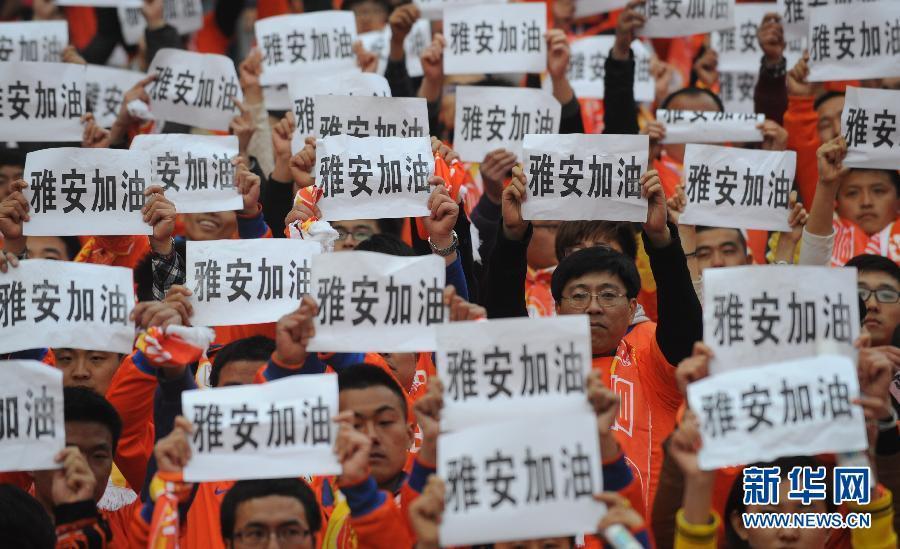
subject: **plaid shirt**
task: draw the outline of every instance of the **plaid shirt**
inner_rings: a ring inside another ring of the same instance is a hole
[[[178,284],[181,285],[185,284],[186,278],[186,270],[184,264],[184,260],[178,253],[173,250],[168,256],[153,253],[151,261],[153,280],[153,296],[155,300],[160,301],[164,300],[166,294],[172,285]]]

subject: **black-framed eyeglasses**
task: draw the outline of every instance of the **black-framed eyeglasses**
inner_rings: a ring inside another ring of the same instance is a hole
[[[900,293],[896,290],[888,288],[882,288],[873,290],[860,287],[858,290],[858,297],[864,302],[868,301],[871,296],[874,295],[877,302],[884,304],[892,304],[900,301]]]
[[[352,231],[347,231],[337,227],[338,240],[345,240],[348,235],[353,237],[354,240],[358,242],[362,242],[372,237],[375,233],[370,229],[359,229]]]
[[[295,549],[310,547],[311,531],[299,525],[287,525],[271,529],[267,527],[249,527],[235,533],[235,537],[243,546],[251,548],[266,546],[274,534],[280,546],[284,548]]]
[[[588,292],[578,291],[567,297],[563,297],[562,300],[568,301],[573,308],[579,310],[584,310],[588,308],[593,298],[596,298],[599,305],[604,308],[608,308],[613,307],[621,303],[622,298],[627,297],[625,294],[621,294],[613,291],[604,291],[597,294],[593,294]]]

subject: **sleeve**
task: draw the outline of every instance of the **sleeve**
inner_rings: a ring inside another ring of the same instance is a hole
[[[398,60],[388,60],[386,66],[384,75],[388,82],[393,97],[416,97],[416,91],[413,87],[413,84],[406,67],[406,62],[405,58]]]
[[[784,127],[788,133],[788,149],[796,151],[797,155],[796,183],[802,204],[811,205],[815,192],[818,180],[816,151],[820,145],[817,128],[818,116],[814,109],[814,97],[788,97],[788,106],[784,116]]]
[[[417,456],[413,463],[409,476],[401,487],[400,492],[400,503],[405,513],[408,512],[409,505],[419,496],[424,489],[429,476],[436,473],[436,466],[432,465],[426,464]]]
[[[357,536],[359,547],[370,549],[392,549],[400,547],[412,547],[414,540],[409,527],[408,522],[392,497],[386,492],[378,489],[374,479],[370,476],[366,481],[354,486],[339,488],[347,500],[350,511],[350,524]]]
[[[144,484],[147,464],[152,454],[154,442],[153,407],[153,398],[157,384],[156,371],[139,350],[126,357],[114,376],[106,395],[107,399],[120,415],[123,427],[114,461],[132,489],[138,492]]]
[[[488,260],[485,281],[486,294],[483,300],[489,318],[528,317],[525,298],[525,281],[527,269],[527,250],[533,231],[533,227],[530,223],[522,241],[513,241],[506,238],[502,227],[498,224],[494,249]]]
[[[334,370],[338,371],[351,365],[365,361],[365,355],[360,353],[336,353],[323,359],[317,353],[308,353],[306,361],[300,368],[292,368],[279,362],[272,356],[266,365],[258,373],[255,382],[260,383],[281,379],[293,375],[301,375],[326,373],[327,367],[331,366]]]
[[[495,239],[501,219],[501,205],[493,202],[483,193],[471,214],[471,221],[477,229],[480,237],[479,254],[482,260],[482,264],[487,265],[489,257],[494,247]]]
[[[783,57],[781,62],[774,67],[767,67],[762,62],[759,72],[759,76],[754,91],[754,106],[755,112],[764,114],[766,118],[783,125],[784,117],[788,101],[786,83],[786,62]]]
[[[271,229],[274,237],[283,237],[285,228],[285,219],[291,210],[293,203],[293,182],[282,182],[268,177],[262,190],[261,199],[263,210],[264,221]]]
[[[580,103],[577,96],[573,95],[572,99],[561,108],[561,117],[559,133],[564,134],[583,133],[585,132]]]
[[[262,204],[258,204],[256,215],[245,216],[241,214],[237,215],[238,234],[241,239],[272,238],[272,232],[265,220],[263,214],[263,209]]]
[[[855,528],[851,530],[852,548],[881,549],[893,549],[897,547],[898,538],[893,526],[894,512],[891,491],[881,487],[881,496],[866,505],[851,504],[847,505],[851,512],[869,514],[871,518],[871,526],[867,528]]]
[[[650,527],[653,532],[659,549],[671,549],[676,535],[676,518],[681,504],[681,500],[685,485],[682,473],[675,461],[669,455],[667,449],[667,440],[663,444],[663,457],[658,479],[658,483],[655,497],[652,503],[651,523]]]
[[[633,52],[631,52],[629,61],[621,61],[614,59],[611,54],[607,56],[605,63],[604,84],[605,88],[604,109],[604,133],[611,134],[639,134],[639,128],[637,114],[637,107],[633,91],[635,68]]]
[[[183,45],[180,37],[177,31],[173,26],[166,24],[162,28],[154,30],[145,29],[146,55],[148,63],[152,62],[153,58],[160,49],[167,48],[183,49]]]
[[[675,533],[675,541],[674,545],[675,549],[717,549],[717,532],[721,523],[721,520],[716,512],[712,511],[713,519],[710,523],[699,525],[688,523],[684,516],[683,510],[679,509],[676,516]]]
[[[257,103],[248,103],[245,105],[251,112],[254,120],[255,130],[249,142],[247,152],[251,157],[256,159],[263,174],[271,174],[274,169],[274,150],[272,145],[271,132],[271,127],[269,123],[269,117],[264,101]]]
[[[672,241],[664,248],[654,248],[645,233],[641,235],[649,258],[652,272],[657,285],[658,321],[656,332],[656,342],[666,361],[675,367],[684,359],[690,356],[695,342],[703,339],[703,324],[702,310],[693,285],[676,226],[668,223]]]
[[[804,228],[802,234],[798,265],[829,266],[835,239],[835,234],[834,230],[829,236],[823,236],[811,234]]]
[[[186,280],[186,271],[183,257],[173,248],[169,255],[161,255],[151,251],[151,265],[153,281],[152,292],[153,290],[153,298],[158,301],[164,300],[167,292],[174,285],[184,285]]]
[[[57,540],[56,549],[98,549],[111,547],[112,534],[108,524],[101,517],[94,501],[87,500],[78,502],[54,506],[53,510],[55,519]]]
[[[446,286],[452,285],[456,290],[457,294],[464,299],[469,300],[468,286],[465,273],[462,266],[461,254],[458,251],[457,256],[454,262],[446,266],[445,273]]]
[[[116,8],[95,8],[97,31],[89,43],[79,54],[90,64],[105,65],[116,46],[124,41],[122,36],[121,25]]]

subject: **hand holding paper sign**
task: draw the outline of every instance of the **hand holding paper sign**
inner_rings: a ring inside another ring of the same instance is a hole
[[[436,33],[432,38],[431,42],[424,50],[421,56],[421,63],[423,70],[423,80],[419,90],[419,96],[424,98],[430,102],[434,102],[440,99],[443,89],[443,81],[444,77],[443,64],[443,53],[446,46],[446,40],[442,34]]]
[[[291,151],[291,142],[293,134],[296,128],[294,116],[292,111],[288,110],[283,118],[272,127],[272,143],[275,155],[275,167],[271,175],[272,179],[281,182],[286,182],[291,180],[292,173],[290,169]]]
[[[772,151],[783,151],[787,149],[788,132],[783,127],[773,120],[766,120],[757,127],[762,133],[764,139],[760,149]]]
[[[175,205],[165,197],[163,188],[157,185],[153,185],[144,190],[145,203],[141,211],[145,222],[153,227],[153,233],[150,237],[151,248],[156,254],[167,255],[172,252],[172,236],[175,230],[176,210]]]
[[[616,31],[616,39],[611,52],[612,58],[621,61],[630,59],[632,55],[631,50],[631,44],[637,38],[637,34],[646,21],[646,17],[641,12],[646,0],[632,0],[627,5],[625,9],[619,16]]]
[[[150,98],[148,93],[144,88],[156,79],[156,74],[151,74],[140,81],[125,93],[122,100],[117,118],[110,130],[109,143],[116,144],[123,142],[128,134],[129,129],[134,125],[143,122],[140,119],[133,117],[129,111],[128,106],[132,101],[139,100],[146,104],[150,104]]]
[[[355,486],[365,481],[370,477],[369,456],[372,445],[371,438],[353,426],[354,416],[353,411],[347,410],[332,418],[339,427],[333,450],[342,468],[342,472],[338,479],[339,486],[346,487]]]
[[[457,294],[455,286],[449,285],[444,290],[444,305],[449,309],[449,322],[456,322],[482,320],[487,318],[486,309],[479,305],[469,302]]]
[[[290,164],[290,169],[293,182],[299,188],[305,188],[311,186],[315,183],[314,178],[311,172],[315,165],[316,153],[316,140],[314,136],[308,136],[305,139],[303,148],[296,154],[291,157]]]
[[[641,134],[645,134],[648,135],[650,144],[649,157],[651,161],[658,159],[660,157],[662,149],[662,143],[666,136],[666,126],[661,120],[650,120],[645,127],[641,130]]]
[[[786,44],[784,36],[784,29],[782,24],[780,14],[773,12],[765,14],[762,22],[757,31],[757,37],[761,50],[763,51],[766,65],[771,66],[778,63],[782,60]]]
[[[667,224],[668,218],[665,194],[658,173],[654,170],[649,170],[641,176],[641,194],[648,202],[647,220],[643,224],[643,228],[654,247],[663,248],[671,242],[671,236]]]
[[[517,165],[512,170],[512,177],[509,184],[504,190],[502,194],[501,205],[501,212],[503,223],[503,230],[507,239],[514,240],[521,240],[524,236],[529,224],[523,219],[522,212],[522,204],[527,196],[526,183],[526,179],[522,167]]]
[[[300,307],[295,311],[284,316],[277,322],[275,335],[276,349],[273,355],[274,361],[284,367],[295,368],[301,368],[307,357],[306,349],[309,341],[315,334],[314,320],[319,310],[315,301],[311,296],[307,295],[302,298]]]
[[[423,436],[423,441],[417,458],[426,464],[437,464],[437,439],[440,432],[440,425],[441,411],[443,407],[443,383],[436,378],[429,381],[427,393],[417,400],[414,405],[415,417]]]
[[[355,53],[357,65],[362,72],[369,73],[373,73],[377,72],[379,65],[379,56],[375,53],[366,49],[361,40],[353,43],[353,53]]]
[[[712,490],[715,477],[715,470],[707,471],[701,470],[699,463],[699,451],[702,445],[698,420],[696,414],[688,408],[685,413],[680,424],[670,437],[667,448],[668,455],[674,460],[683,473],[685,480],[685,488],[683,496],[683,510],[686,521],[691,524],[708,524],[710,520]]]
[[[501,202],[501,197],[504,188],[503,184],[506,179],[517,162],[517,157],[515,153],[501,148],[489,152],[479,166],[479,170],[481,175],[484,187],[484,191],[488,198],[495,203]]]
[[[839,136],[821,145],[817,151],[817,160],[819,179],[819,185],[836,192],[837,185],[848,172],[851,170],[843,165],[843,161],[847,153],[847,144],[843,136]]]
[[[683,395],[687,395],[687,385],[704,378],[709,375],[709,363],[713,356],[713,352],[708,346],[701,342],[695,342],[693,349],[693,354],[681,362],[676,369],[676,382],[680,391]]]
[[[61,505],[87,501],[93,503],[95,494],[96,479],[84,456],[77,446],[68,446],[59,452],[56,457],[56,462],[61,465],[61,469],[57,469],[53,474],[51,493],[54,505]]]
[[[808,82],[809,70],[808,64],[809,58],[809,54],[808,50],[804,50],[802,57],[797,62],[788,72],[786,78],[786,83],[789,96],[798,97],[807,97],[813,95],[813,86]]]
[[[25,250],[25,239],[23,235],[23,223],[30,220],[29,212],[30,206],[22,191],[28,187],[27,181],[21,179],[11,182],[9,189],[10,193],[0,204],[0,232],[5,238],[5,250],[18,255]]]
[[[404,41],[415,23],[419,18],[421,13],[419,9],[415,4],[409,3],[395,8],[390,14],[388,22],[391,28],[391,41],[389,57],[390,61],[398,61],[404,58]]]
[[[239,191],[243,198],[243,210],[239,211],[239,215],[250,217],[259,214],[260,178],[251,172],[243,162],[239,162],[236,166],[235,179],[235,185]]]
[[[193,431],[193,423],[183,416],[177,416],[175,421],[173,430],[166,436],[158,441],[154,449],[154,453],[159,471],[167,473],[181,473],[191,459],[192,453],[188,437]]]
[[[410,504],[409,511],[410,525],[417,538],[416,549],[439,549],[439,527],[443,517],[445,501],[445,485],[443,480],[436,475],[431,475],[422,493]]]
[[[109,148],[111,132],[98,125],[92,113],[87,113],[81,117],[84,128],[81,144],[82,148]]]
[[[423,223],[433,246],[439,249],[445,249],[453,245],[453,229],[456,224],[459,213],[460,207],[450,196],[444,180],[438,177],[431,177],[428,182],[434,188],[428,200],[429,216],[423,218]],[[454,252],[444,257],[446,264],[452,264],[456,259],[458,253]]]
[[[240,114],[233,117],[229,126],[229,132],[238,137],[239,147],[239,155],[246,158],[248,155],[247,151],[251,138],[255,132],[256,128],[252,113],[236,98],[232,97],[231,99],[234,104],[239,110]]]
[[[552,29],[547,32],[546,38],[547,44],[547,70],[552,80],[553,92],[554,97],[562,104],[567,104],[574,98],[575,93],[567,77],[567,72],[571,56],[571,48],[565,32],[559,29]]]
[[[619,410],[620,398],[604,384],[598,370],[592,369],[587,377],[586,384],[587,397],[597,418],[597,423],[601,456],[606,456],[605,460],[619,454],[619,447],[612,433],[612,427],[615,423]]]
[[[263,96],[262,87],[260,81],[260,76],[262,72],[262,53],[258,47],[253,47],[250,51],[247,56],[239,65],[238,69],[239,81],[244,95],[245,101],[249,104],[257,104],[263,101]]]

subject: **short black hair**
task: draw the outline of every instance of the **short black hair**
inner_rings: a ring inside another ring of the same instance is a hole
[[[555,301],[559,302],[562,297],[562,292],[565,286],[570,280],[592,273],[602,272],[617,276],[625,286],[627,297],[631,299],[636,298],[641,286],[640,277],[633,259],[614,250],[604,247],[591,247],[574,252],[561,261],[553,273],[551,281],[551,292]]]
[[[58,238],[60,238],[64,243],[66,250],[67,256],[70,261],[74,261],[74,260],[82,248],[82,244],[80,240],[77,236],[62,236]]]
[[[844,266],[855,267],[860,273],[871,272],[879,272],[884,273],[892,277],[900,285],[900,268],[895,262],[888,258],[879,255],[869,254],[861,254],[850,259]]]
[[[816,110],[825,102],[835,97],[844,97],[845,93],[841,91],[828,91],[823,94],[814,100],[814,110]]]
[[[283,496],[297,499],[303,506],[310,531],[314,537],[321,528],[322,519],[319,506],[314,493],[307,483],[297,478],[282,478],[278,479],[265,479],[243,480],[236,482],[223,498],[220,510],[221,535],[223,540],[233,540],[237,508],[242,503],[249,500],[272,496]]]
[[[381,218],[375,220],[377,226],[380,234],[389,235],[400,238],[402,234],[404,225],[404,218]]]
[[[96,423],[102,425],[108,429],[112,436],[112,451],[115,453],[122,429],[121,419],[116,410],[108,400],[91,389],[83,387],[64,387],[63,391],[64,407],[64,422],[77,422]]]
[[[397,256],[417,256],[415,250],[397,237],[390,234],[383,233],[374,235],[368,239],[361,242],[356,246],[355,250],[375,252]]]
[[[724,112],[725,110],[724,105],[720,97],[709,89],[696,87],[697,86],[688,86],[675,91],[668,95],[662,102],[660,106],[661,109],[668,109],[670,103],[679,96],[692,97],[697,97],[704,96],[708,97],[715,102],[720,112]]]
[[[17,486],[10,484],[0,484],[0,537],[3,541],[4,546],[25,549],[54,549],[56,545],[56,534],[52,520],[40,503],[34,498]]]
[[[360,390],[375,387],[385,387],[395,393],[400,401],[404,417],[408,417],[408,408],[406,395],[399,383],[393,376],[384,369],[375,365],[364,363],[359,363],[342,369],[338,374],[338,381],[339,393],[348,390]]]
[[[601,239],[615,241],[619,246],[624,254],[635,261],[637,256],[637,245],[634,227],[632,223],[626,222],[600,221],[562,221],[558,227],[555,242],[555,252],[557,261],[562,261],[566,255],[566,250],[587,239]]]
[[[738,240],[746,252],[749,250],[746,239],[742,230],[736,228],[730,227],[723,227],[701,226],[699,225],[694,227],[697,234],[708,231],[713,230],[721,229],[730,230],[736,231],[738,235]]]
[[[217,387],[222,369],[230,362],[239,361],[268,361],[276,346],[273,339],[260,335],[250,337],[235,340],[218,350],[212,362],[209,379],[210,386]]]

